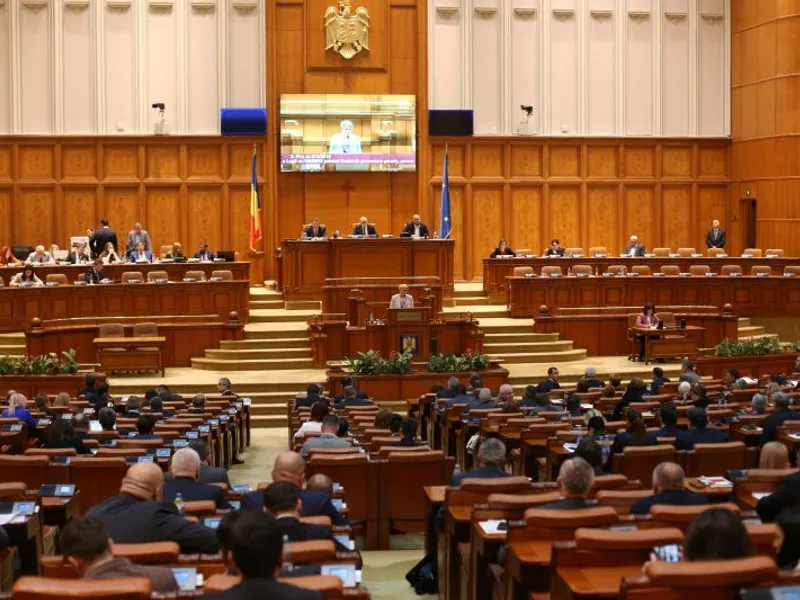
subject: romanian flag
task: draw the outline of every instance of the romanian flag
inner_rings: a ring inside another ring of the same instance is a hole
[[[257,159],[256,148],[255,145],[252,160],[251,193],[250,200],[249,242],[251,250],[256,250],[257,243],[262,239],[261,216],[261,203],[258,190],[257,171]]]

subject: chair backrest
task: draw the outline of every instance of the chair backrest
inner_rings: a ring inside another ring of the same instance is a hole
[[[743,251],[742,256],[746,256],[758,258],[762,257],[762,250],[757,248],[747,248]]]
[[[630,482],[626,476],[619,474],[608,474],[595,477],[589,493],[589,498],[594,498],[600,491],[605,490],[625,488],[629,486]]]
[[[377,510],[378,496],[376,464],[370,463],[366,453],[345,454],[312,453],[306,467],[306,477],[321,473],[326,475],[336,482],[340,483],[346,492],[346,498],[349,518],[353,521],[363,521],[377,519]]]
[[[751,267],[751,276],[772,276],[772,267],[765,265],[757,265]]]
[[[98,333],[98,337],[102,338],[117,337],[124,337],[124,329],[123,325],[117,323],[99,324]]]
[[[710,257],[714,257],[727,254],[724,248],[718,248],[714,247],[716,248],[708,248],[707,251],[707,256]]]
[[[800,265],[793,265],[791,266],[786,266],[784,269],[784,275],[790,274],[794,274],[796,276],[800,276]]]
[[[541,271],[541,275],[544,276],[559,275],[563,275],[563,271],[561,267],[552,265],[542,267]]]
[[[659,269],[663,275],[670,276],[678,276],[680,273],[680,267],[677,265],[664,265]]]
[[[611,273],[615,275],[627,275],[627,267],[624,265],[609,265],[606,270],[607,273]]]
[[[122,273],[121,279],[122,283],[128,284],[131,283],[139,283],[143,282],[143,277],[141,272],[135,271],[127,271]]]
[[[52,283],[56,283],[60,285],[66,285],[68,282],[67,275],[60,273],[54,274],[47,274],[45,280],[48,284]]]
[[[514,267],[513,271],[513,275],[519,277],[528,275],[533,273],[533,268],[529,266],[517,266],[519,267]]]
[[[579,264],[581,265],[576,265],[572,266],[572,273],[575,275],[590,275],[594,273],[593,269],[591,265]]]
[[[186,279],[193,279],[197,281],[205,281],[206,277],[204,271],[200,270],[187,270],[184,277]]]
[[[640,276],[652,276],[652,268],[648,265],[634,265],[631,270],[632,273],[636,273]]]
[[[84,600],[98,599],[107,600],[149,600],[152,592],[152,582],[145,577],[131,578],[105,579],[63,579],[28,576],[23,576],[13,586],[13,600],[56,600],[69,598],[73,599],[80,598]]]
[[[667,257],[671,254],[671,250],[672,249],[668,248],[658,247],[660,248],[654,248],[653,251],[654,256],[662,258]]]
[[[114,556],[128,558],[133,562],[139,564],[149,564],[153,565],[164,564],[177,563],[180,552],[180,547],[177,542],[169,541],[162,541],[158,542],[153,542],[129,544],[119,544],[115,543],[112,548]]]
[[[64,456],[76,456],[77,452],[75,448],[29,448],[25,450],[24,454],[30,456],[45,456],[51,459],[55,457]]]
[[[161,245],[159,251],[161,259],[162,258],[164,258],[167,254],[171,254],[173,249],[173,247],[170,243],[169,245]]]
[[[584,255],[585,253],[583,248],[581,247],[569,247],[565,249],[565,256],[567,256]]]
[[[785,252],[784,249],[778,249],[775,248],[771,249],[765,249],[765,257],[772,257],[781,258],[785,256]]]
[[[746,449],[744,442],[735,442],[703,444],[696,444],[693,450],[687,453],[686,462],[686,475],[690,477],[704,476],[723,476],[730,470],[745,469]]]
[[[648,497],[653,493],[650,488],[643,490],[602,490],[597,493],[596,498],[598,506],[609,506],[613,508],[620,514],[629,514],[631,506],[640,499]]]
[[[113,458],[102,458],[96,457],[77,457],[72,460],[69,467],[71,481],[80,491],[80,503],[81,513],[85,514],[91,507],[117,494],[127,469],[126,461],[123,457]]]
[[[17,455],[0,455],[0,482],[5,483],[24,482],[28,490],[37,490],[43,485],[49,483],[49,458],[45,456]]]
[[[608,251],[606,247],[602,246],[597,246],[593,247],[590,247],[589,252],[590,256],[607,255]]]
[[[683,542],[683,532],[679,529],[673,528],[650,529],[629,531],[621,530],[614,530],[599,528],[578,528],[574,535],[576,549],[587,551],[644,550],[650,551],[655,546]]]
[[[223,281],[229,281],[233,280],[233,274],[231,270],[214,270],[211,274],[211,278],[219,279]]]
[[[188,501],[184,502],[184,509],[186,514],[189,515],[199,517],[214,516],[216,513],[216,503],[212,500],[197,500],[195,501]]]
[[[722,508],[730,510],[738,515],[741,511],[737,505],[730,503],[717,503],[713,504],[679,506],[671,505],[653,505],[650,509],[650,514],[653,520],[647,525],[652,527],[669,526],[677,527],[685,531],[693,520],[701,513],[710,508]]]
[[[684,248],[678,248],[677,250],[677,254],[681,257],[692,257],[693,254],[696,254],[696,249],[694,248],[682,247]]]
[[[692,276],[704,276],[710,272],[710,267],[707,265],[690,265],[689,271]]]
[[[614,456],[612,460],[613,472],[621,474],[629,479],[642,481],[642,486],[649,489],[652,484],[652,473],[656,466],[663,462],[676,462],[676,449],[671,445],[659,445],[657,446],[631,446],[625,447],[622,453]]]
[[[318,592],[326,599],[337,599],[342,597],[343,589],[343,582],[338,576],[328,575],[312,575],[279,579],[279,582],[295,587]],[[224,591],[229,589],[241,582],[241,577],[227,574],[216,574],[206,579],[203,592],[207,594]]]
[[[514,252],[519,256],[526,256],[533,253],[532,249],[528,248],[519,248]]]
[[[567,510],[562,510],[538,508],[531,508],[525,511],[524,515],[526,529],[530,530],[537,539],[551,539],[555,540],[572,539],[575,529],[582,527],[599,527],[617,524],[620,517],[612,507],[603,506],[583,509]]]
[[[168,281],[169,277],[167,271],[163,270],[154,270],[147,273],[147,280],[149,283],[158,282]]]
[[[422,521],[427,517],[424,495],[422,488],[426,486],[445,485],[449,483],[454,465],[454,461],[445,457],[441,451],[429,451],[425,452],[401,453],[390,453],[387,461],[379,470],[379,519]]]
[[[158,336],[158,328],[156,323],[152,322],[143,322],[134,324],[133,331],[133,337],[154,337]]]
[[[742,267],[739,265],[723,265],[720,270],[720,274],[724,276],[738,275],[742,275]]]

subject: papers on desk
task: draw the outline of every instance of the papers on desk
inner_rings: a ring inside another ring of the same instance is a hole
[[[481,529],[487,534],[492,534],[505,533],[505,530],[501,531],[499,528],[501,524],[505,524],[508,522],[505,520],[488,520],[479,522]]]
[[[800,440],[800,433],[793,433],[789,435],[790,438],[794,440]]]
[[[718,489],[723,488],[733,488],[733,483],[723,477],[704,477],[702,476],[697,479],[705,485],[710,488],[714,488]]]
[[[769,492],[752,492],[752,497],[757,500],[761,500],[761,499],[771,495],[771,493]]]
[[[753,378],[749,377],[742,377],[743,380],[749,385],[757,384],[758,383],[758,379]]]
[[[576,450],[578,445],[577,443],[563,443],[563,448],[567,451],[573,454]]]
[[[0,514],[0,526],[12,524],[21,524],[26,522],[27,516],[20,514],[12,513],[7,514]]]
[[[584,410],[589,410],[594,409],[594,405],[591,403],[581,403],[580,408]]]

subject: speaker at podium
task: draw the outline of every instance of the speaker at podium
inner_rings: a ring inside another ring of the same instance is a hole
[[[386,322],[388,331],[389,349],[399,353],[410,352],[416,361],[428,361],[430,354],[430,324],[432,307],[425,307],[398,309],[388,309]]]

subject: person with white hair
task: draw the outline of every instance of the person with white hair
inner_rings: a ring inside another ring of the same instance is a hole
[[[626,246],[623,255],[631,257],[644,257],[646,250],[645,246],[641,243],[637,235],[631,235],[629,242]]]
[[[217,485],[203,483],[199,481],[202,463],[200,457],[196,451],[188,447],[180,449],[173,455],[169,469],[174,478],[169,481],[165,482],[163,489],[163,500],[174,502],[179,493],[184,501],[205,501],[210,500],[214,502],[217,509],[231,509],[230,505],[224,497],[224,489]]]
[[[354,125],[352,121],[348,120],[343,120],[340,124],[340,131],[332,136],[329,149],[330,154],[362,154],[361,137],[354,133]]]
[[[772,397],[775,407],[774,412],[766,417],[762,425],[762,434],[760,442],[762,446],[771,441],[775,438],[778,428],[782,426],[786,420],[800,420],[800,414],[791,408],[792,401],[790,396],[784,392],[775,392]]]
[[[584,379],[589,389],[590,388],[601,388],[605,387],[605,382],[597,378],[597,373],[595,367],[590,366],[585,369]]]
[[[413,296],[408,293],[409,289],[409,286],[405,284],[400,284],[398,288],[398,293],[391,297],[390,306],[391,309],[397,309],[414,308],[414,301]]]
[[[2,412],[2,418],[16,418],[22,423],[27,423],[29,432],[35,431],[37,420],[32,416],[31,411],[27,408],[28,400],[22,393],[14,392],[8,397],[9,407]]]
[[[688,381],[683,381],[679,383],[677,390],[677,395],[678,401],[688,401],[691,390],[691,385]]]
[[[47,252],[44,245],[37,245],[34,252],[30,253],[25,262],[26,265],[41,264],[54,264],[55,260],[51,253]]]
[[[355,226],[352,235],[354,236],[367,237],[377,237],[378,233],[374,225],[369,223],[367,216],[361,216],[358,222]]]
[[[511,475],[505,472],[506,458],[506,447],[498,438],[489,438],[482,443],[478,450],[476,458],[477,468],[471,471],[454,474],[450,483],[451,487],[458,487],[463,479],[470,478],[478,478],[482,479],[507,477]]]
[[[536,507],[540,509],[569,510],[583,509],[591,506],[585,501],[594,482],[594,469],[585,459],[578,457],[574,457],[564,462],[560,469],[558,479],[559,492],[563,496],[562,500]]]

